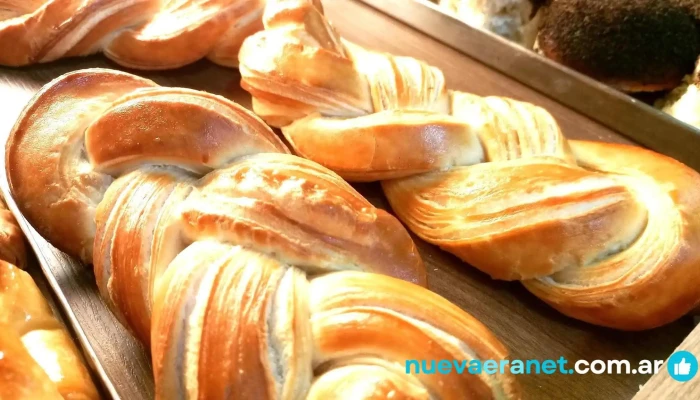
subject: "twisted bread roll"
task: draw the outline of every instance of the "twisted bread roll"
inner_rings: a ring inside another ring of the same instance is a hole
[[[238,399],[326,399],[330,392],[355,399],[395,398],[496,399],[520,398],[518,388],[511,375],[408,374],[403,371],[405,359],[504,359],[507,350],[483,325],[442,298],[407,281],[425,284],[425,270],[409,234],[394,217],[372,206],[337,175],[315,163],[292,155],[274,132],[250,112],[220,97],[187,89],[165,88],[129,74],[106,70],[87,70],[66,74],[44,87],[24,110],[7,143],[7,167],[12,191],[21,209],[38,231],[63,250],[94,264],[97,283],[107,303],[144,344],[151,346],[157,398],[223,398],[235,392]],[[380,272],[393,277],[363,272]]]
[[[99,395],[96,390],[78,352],[69,335],[53,315],[47,302],[30,276],[12,264],[25,265],[25,252],[21,232],[12,214],[0,200],[0,304],[0,399],[16,400],[31,399],[98,399]]]
[[[19,66],[47,62],[66,57],[81,56],[102,52],[113,61],[125,67],[148,70],[155,70],[177,68],[204,58],[225,66],[236,66],[239,47],[245,37],[262,28],[260,19],[265,0],[0,0],[0,65]]]
[[[700,301],[700,287],[694,283],[700,276],[700,175],[672,159],[634,147],[566,140],[553,117],[540,107],[504,98],[479,97],[446,89],[442,71],[416,59],[370,52],[340,38],[325,18],[320,3],[302,0],[270,0],[264,14],[265,30],[245,40],[240,53],[242,84],[254,97],[254,110],[282,131],[297,153],[326,166],[352,181],[381,180],[385,194],[399,218],[418,236],[451,252],[497,279],[520,279],[530,291],[565,314],[591,323],[627,330],[650,329],[681,317]]]

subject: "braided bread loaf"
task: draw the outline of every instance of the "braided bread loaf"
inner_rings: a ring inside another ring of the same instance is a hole
[[[125,67],[148,70],[170,69],[186,65],[205,57],[218,64],[226,66],[236,66],[239,47],[245,37],[262,28],[260,20],[265,0],[0,0],[0,65],[19,66],[52,61],[60,58],[93,54],[101,51],[112,60]]]
[[[63,250],[94,264],[98,288],[115,313],[152,352],[157,398],[220,398],[235,392],[240,399],[293,398],[327,399],[330,392],[356,399],[369,398],[519,398],[519,389],[509,373],[494,375],[449,374],[445,375],[407,374],[403,371],[405,359],[503,359],[507,354],[502,344],[479,322],[434,293],[406,281],[425,284],[424,266],[408,233],[395,218],[371,205],[338,176],[318,164],[292,155],[270,128],[248,111],[221,97],[191,90],[159,87],[154,83],[125,73],[98,69],[69,73],[46,85],[27,106],[15,126],[7,144],[7,171],[13,195],[24,214],[42,235]]]
[[[47,399],[58,399],[87,400],[100,398],[96,390],[78,352],[69,335],[52,314],[50,307],[33,280],[27,273],[18,268],[25,265],[26,257],[22,233],[4,202],[0,201],[0,399],[14,400]]]
[[[397,216],[418,236],[450,252],[497,279],[520,280],[533,293],[566,315],[596,324],[630,330],[653,328],[681,317],[700,301],[700,223],[700,175],[672,159],[635,147],[565,140],[554,118],[540,107],[504,98],[476,96],[446,89],[442,71],[419,60],[368,51],[340,38],[324,16],[320,3],[304,0],[269,1],[264,16],[265,30],[247,38],[242,47],[239,61],[243,86],[254,96],[254,110],[271,124],[280,127],[296,152],[331,169],[350,181],[381,180],[384,191]]]

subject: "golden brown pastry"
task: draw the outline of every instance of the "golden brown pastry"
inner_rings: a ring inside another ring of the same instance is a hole
[[[0,213],[2,217],[0,224],[0,304],[0,399],[15,400],[54,399],[79,400],[99,399],[99,395],[82,360],[79,352],[68,333],[55,318],[46,300],[30,276],[25,272],[10,263],[19,260],[24,265],[25,256],[21,233],[14,219],[4,203],[0,202]]]
[[[47,62],[66,57],[81,56],[102,52],[112,60],[125,67],[147,70],[156,70],[177,68],[204,58],[225,66],[236,66],[239,47],[245,37],[262,28],[260,20],[265,0],[0,0],[0,65],[19,66]]]
[[[356,181],[380,180],[393,210],[414,233],[498,279],[521,280],[530,291],[565,314],[591,323],[627,330],[642,330],[662,325],[683,316],[700,301],[700,287],[694,283],[700,278],[700,174],[671,159],[636,147],[566,140],[553,117],[540,107],[504,98],[476,96],[446,89],[442,71],[419,60],[368,51],[342,39],[324,17],[320,2],[301,0],[269,1],[264,17],[266,29],[244,41],[239,60],[243,86],[253,94],[255,111],[282,131],[297,153],[332,169],[345,178]]]
[[[5,203],[4,199],[0,198],[0,259],[16,266],[23,270],[26,265],[26,250],[24,240],[24,236],[14,216]]]
[[[438,0],[439,6],[471,26],[492,32],[528,48],[532,48],[537,34],[538,22],[535,4],[530,0]]]
[[[150,81],[121,72],[95,69],[69,73],[46,85],[25,109],[7,142],[7,171],[13,195],[25,216],[50,241],[68,253],[94,263],[97,284],[107,303],[144,344],[151,347],[157,398],[222,398],[233,392],[240,399],[326,399],[331,392],[355,399],[398,398],[519,399],[519,388],[508,371],[495,375],[446,374],[405,374],[405,359],[504,359],[507,350],[482,324],[439,296],[410,282],[425,284],[424,266],[408,233],[394,217],[375,208],[333,172],[309,160],[291,155],[281,140],[256,115],[223,98],[194,90],[160,87]]]
[[[694,62],[700,54],[700,2],[692,0],[550,0],[543,9],[542,21],[538,39],[539,50],[546,56],[620,90],[628,92],[651,92],[672,89],[680,84],[684,76],[691,71]]]

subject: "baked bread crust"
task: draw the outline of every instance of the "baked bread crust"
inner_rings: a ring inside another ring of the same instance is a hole
[[[0,399],[26,400],[35,399],[99,399],[99,395],[84,364],[81,356],[68,333],[55,318],[46,300],[28,273],[17,267],[26,265],[26,254],[21,231],[14,218],[2,200],[0,200],[0,356]]]
[[[122,72],[96,69],[68,73],[45,86],[23,111],[7,143],[7,169],[11,190],[21,211],[42,235],[61,249],[94,264],[97,284],[104,299],[123,323],[151,350],[157,398],[219,398],[235,392],[238,399],[298,398],[323,399],[332,392],[365,399],[383,398],[393,391],[395,397],[428,398],[432,395],[463,399],[520,399],[519,387],[510,374],[405,374],[405,359],[505,360],[508,351],[481,323],[441,297],[413,283],[425,285],[425,270],[412,239],[396,218],[372,206],[335,173],[311,161],[292,155],[272,130],[250,112],[222,97],[186,89],[160,87],[151,82]]]
[[[278,126],[298,154],[319,162],[351,181],[380,181],[394,212],[414,233],[498,279],[521,280],[530,291],[565,314],[592,323],[625,330],[651,329],[682,317],[700,301],[700,289],[691,283],[700,275],[700,174],[670,158],[635,147],[566,140],[554,118],[545,109],[506,98],[476,96],[447,89],[441,71],[419,60],[368,51],[340,38],[316,3],[303,0],[269,1],[264,17],[265,30],[245,39],[240,56],[241,85],[253,95],[254,110],[271,124]]]
[[[604,83],[626,92],[648,92],[668,90],[676,87],[691,70],[700,53],[700,7],[692,0],[553,0],[541,10],[544,14],[538,38],[538,47],[545,56],[590,76]]]
[[[199,1],[153,0],[14,0],[3,2],[0,11],[0,65],[19,66],[48,62],[65,57],[81,56],[102,52],[109,58],[124,67],[146,70],[157,70],[177,68],[205,58],[224,66],[237,66],[237,54],[241,43],[244,38],[262,28],[261,19],[264,0],[209,0]]]

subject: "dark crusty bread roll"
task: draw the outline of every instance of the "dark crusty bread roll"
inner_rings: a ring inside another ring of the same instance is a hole
[[[551,0],[545,7],[538,43],[540,51],[546,56],[618,89],[629,92],[645,92],[665,90],[675,88],[693,68],[694,63],[700,53],[700,2],[693,0]]]

